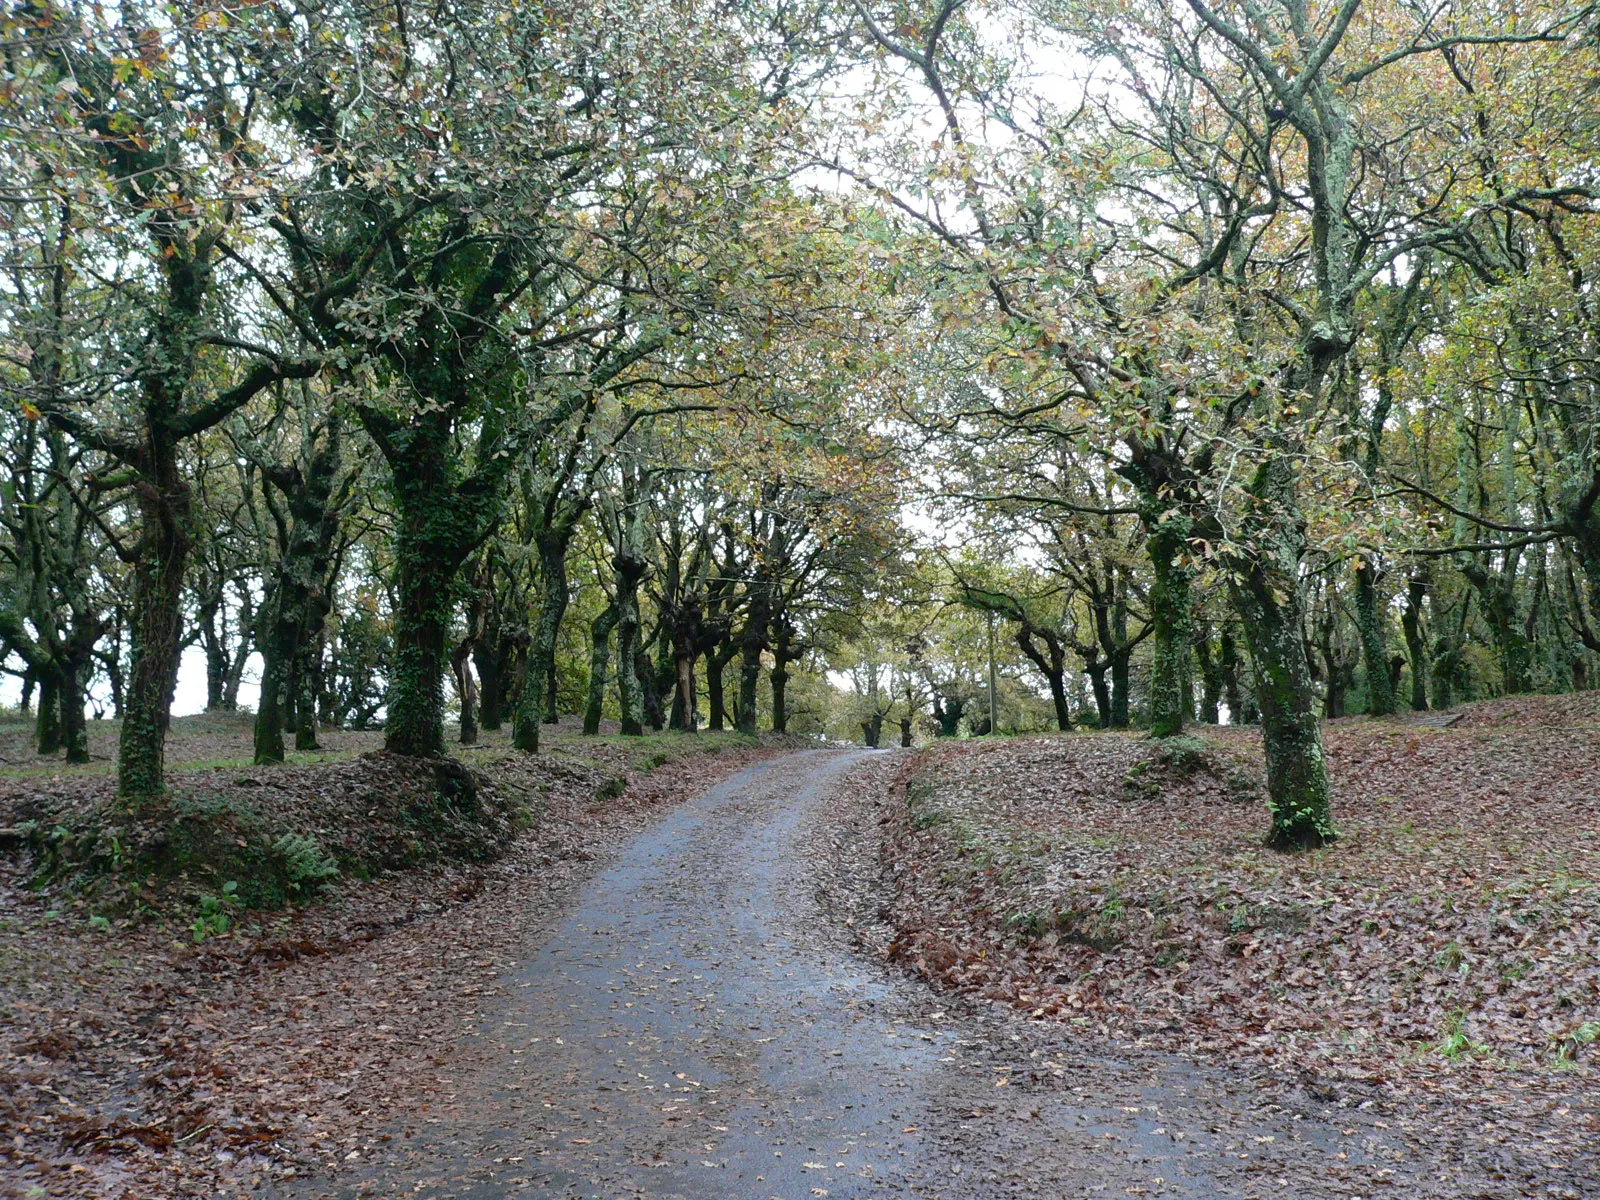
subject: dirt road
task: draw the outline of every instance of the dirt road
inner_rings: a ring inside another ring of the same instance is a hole
[[[801,752],[745,769],[643,833],[583,887],[571,909],[507,980],[510,1000],[437,1069],[441,1103],[418,1113],[382,1147],[344,1162],[330,1180],[302,1180],[288,1196],[552,1197],[807,1200],[811,1197],[1186,1196],[1518,1195],[1516,1190],[1461,1192],[1395,1140],[1360,1098],[1263,1099],[1248,1076],[1131,1051],[1081,1050],[1064,1029],[955,1007],[853,951],[843,912],[817,897],[860,866],[823,851],[819,830],[854,830],[841,844],[865,844],[876,822],[869,751]],[[871,907],[870,880],[856,880],[856,902]]]

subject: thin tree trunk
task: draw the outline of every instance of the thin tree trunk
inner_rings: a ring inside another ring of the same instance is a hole
[[[1431,672],[1425,633],[1423,627],[1423,602],[1427,593],[1428,581],[1425,577],[1413,576],[1408,582],[1406,605],[1402,613],[1401,622],[1409,656],[1411,675],[1411,706],[1414,711],[1428,711],[1428,683]]]
[[[676,696],[673,707],[679,715],[677,728],[691,733],[698,729],[698,702],[695,672],[695,658],[691,649],[687,652],[680,652],[675,655],[676,678]]]
[[[643,560],[619,555],[616,561],[618,621],[617,626],[618,682],[621,717],[621,733],[628,736],[642,736],[644,729],[645,707],[644,687],[637,670],[637,661],[642,654],[638,586],[645,569]]]
[[[478,689],[471,662],[471,640],[464,640],[456,645],[451,657],[451,664],[456,683],[460,709],[459,733],[458,740],[461,745],[474,745],[478,739]]]
[[[1224,677],[1220,662],[1213,652],[1209,629],[1202,625],[1193,641],[1201,672],[1202,690],[1200,719],[1205,723],[1213,725],[1220,724],[1220,704],[1224,689]]]

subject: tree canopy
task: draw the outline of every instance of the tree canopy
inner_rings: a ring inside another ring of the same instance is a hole
[[[1266,749],[1269,842],[1296,849],[1335,839],[1323,719],[1439,707],[1491,693],[1591,689],[1600,673],[1600,257],[1594,115],[1600,30],[1592,5],[1555,0],[1417,5],[1393,0],[844,0],[375,7],[338,0],[94,5],[22,0],[0,13],[0,423],[0,663],[36,720],[39,751],[85,761],[98,712],[117,716],[119,804],[149,816],[165,804],[163,745],[186,649],[203,659],[208,707],[255,707],[257,761],[279,763],[330,725],[382,726],[390,752],[427,759],[503,726],[526,754],[560,713],[584,713],[585,731],[724,728],[881,740],[1138,726],[1165,738],[1198,721],[1259,724]]]

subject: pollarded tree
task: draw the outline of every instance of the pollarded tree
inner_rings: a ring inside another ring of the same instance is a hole
[[[39,409],[50,422],[116,465],[97,479],[97,488],[124,493],[138,516],[127,546],[133,565],[127,614],[133,654],[124,697],[118,780],[120,800],[132,808],[148,807],[164,794],[164,747],[182,637],[185,572],[194,538],[192,489],[184,465],[184,447],[274,382],[315,374],[322,359],[261,344],[249,309],[231,305],[225,246],[248,224],[248,199],[260,190],[262,115],[260,80],[246,65],[250,22],[229,23],[203,5],[119,5],[114,11],[35,4],[8,9],[0,21],[16,70],[6,172],[33,203],[71,210],[70,280],[106,290],[113,313],[101,338],[102,368],[89,387],[65,390]]]
[[[263,69],[275,80],[277,109],[315,166],[313,184],[272,220],[292,276],[272,290],[305,336],[349,358],[369,393],[353,409],[385,460],[397,513],[397,657],[387,728],[389,748],[414,755],[442,752],[442,680],[459,568],[504,517],[504,498],[528,447],[596,408],[638,368],[687,334],[699,315],[723,307],[729,281],[752,268],[735,228],[753,199],[766,146],[789,118],[777,102],[803,75],[762,62],[765,10],[752,9],[731,23],[710,9],[641,2],[625,15],[580,6],[513,14],[465,2],[416,14],[305,7],[288,19],[309,33],[263,52]]]
[[[259,701],[255,717],[254,754],[256,763],[282,762],[285,754],[284,732],[291,713],[297,750],[317,749],[319,652],[327,620],[333,608],[339,564],[343,556],[342,520],[357,494],[363,466],[360,455],[347,453],[346,416],[338,397],[310,384],[302,385],[294,405],[282,405],[257,427],[240,418],[233,423],[234,446],[260,483],[251,489],[250,508],[260,526],[257,542],[263,555],[261,598],[253,641],[262,658]]]
[[[995,330],[993,360],[1018,404],[982,397],[977,414],[1033,422],[1053,413],[1061,435],[1096,441],[1138,491],[1157,583],[1150,596],[1167,609],[1188,556],[1211,557],[1222,569],[1252,651],[1266,745],[1273,845],[1315,846],[1333,837],[1327,773],[1303,633],[1302,565],[1309,542],[1301,489],[1305,464],[1330,457],[1321,443],[1333,375],[1359,336],[1363,299],[1382,275],[1428,249],[1463,245],[1488,213],[1563,203],[1584,194],[1584,185],[1511,172],[1485,185],[1452,169],[1458,110],[1483,103],[1468,82],[1452,82],[1453,52],[1472,45],[1520,55],[1515,70],[1539,71],[1544,48],[1572,32],[1574,11],[1540,11],[1526,32],[1504,30],[1491,14],[1422,14],[1395,5],[1356,23],[1359,0],[1322,8],[1305,3],[1039,4],[986,28],[956,0],[944,0],[922,15],[877,22],[858,4],[872,44],[926,87],[939,135],[933,146],[933,185],[894,187],[905,160],[886,165],[891,200],[955,262],[942,304],[987,314]],[[1065,108],[1040,89],[1029,89],[1030,45],[1099,58],[1112,82],[1083,84]],[[1164,643],[1181,634],[1185,621],[1160,620]],[[1170,645],[1156,659],[1173,668],[1183,657]],[[1486,76],[1491,91],[1514,72]],[[852,172],[881,187],[870,168]]]

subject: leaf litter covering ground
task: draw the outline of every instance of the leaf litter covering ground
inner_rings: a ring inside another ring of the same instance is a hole
[[[249,1194],[265,1180],[321,1169],[358,1157],[400,1112],[426,1113],[440,1064],[527,938],[537,933],[576,884],[664,807],[696,794],[721,776],[782,747],[741,747],[693,756],[669,749],[643,757],[631,747],[587,742],[581,759],[474,753],[499,793],[528,800],[536,817],[494,864],[444,863],[341,885],[327,902],[278,913],[246,913],[231,935],[195,944],[182,911],[105,930],[90,924],[91,911],[68,896],[28,889],[25,863],[0,857],[0,1172],[0,1195],[136,1198]],[[312,826],[342,801],[341,776],[402,788],[381,755],[349,763],[257,773],[269,782],[241,785],[215,771],[196,778],[210,790],[246,786],[254,803],[300,811]],[[60,777],[8,783],[0,794],[0,827],[44,794],[55,811],[89,807],[105,780],[63,771]],[[610,798],[620,771],[629,774],[626,790]]]
[[[1141,737],[1101,734],[938,746],[906,774],[906,794],[885,841],[896,936],[890,954],[941,985],[1139,1045],[1271,1066],[1307,1081],[1361,1081],[1391,1097],[1420,1092],[1464,1103],[1454,1119],[1475,1124],[1478,1143],[1536,1136],[1555,1175],[1600,1190],[1600,703],[1593,694],[1559,698],[1520,697],[1475,706],[1450,730],[1360,719],[1330,723],[1327,736],[1342,841],[1328,850],[1291,857],[1263,849],[1264,807],[1247,782],[1260,761],[1254,730],[1207,730],[1211,747],[1196,770],[1153,764],[1151,744]]]

